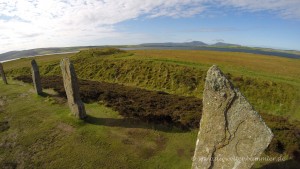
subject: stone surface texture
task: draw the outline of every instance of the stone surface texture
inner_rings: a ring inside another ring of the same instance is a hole
[[[0,63],[0,73],[2,77],[3,82],[6,84],[8,84],[5,74],[2,63]]]
[[[77,76],[73,65],[68,58],[63,58],[60,64],[62,72],[64,84],[64,86],[66,93],[68,101],[69,106],[74,115],[80,119],[84,119],[86,116],[85,106],[84,105],[80,98],[78,82]]]
[[[42,90],[41,81],[40,77],[39,68],[35,60],[33,59],[31,62],[31,68],[32,74],[32,78],[35,90],[35,92],[39,95],[41,95],[43,93]]]
[[[255,162],[255,158],[259,158],[271,141],[273,135],[270,129],[266,125],[260,116],[241,93],[238,89],[234,88],[232,84],[224,75],[218,67],[214,65],[208,70],[205,85],[203,96],[203,112],[194,154],[192,168],[197,169],[250,169]]]

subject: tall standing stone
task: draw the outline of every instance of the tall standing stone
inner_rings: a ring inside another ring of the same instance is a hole
[[[86,113],[84,105],[80,98],[78,82],[77,76],[73,65],[69,60],[68,58],[63,58],[65,59],[62,59],[60,64],[62,72],[64,84],[64,86],[66,93],[68,101],[69,106],[74,115],[80,119],[84,119],[86,117]]]
[[[194,155],[192,167],[194,169],[217,169],[221,168],[226,169],[249,169],[255,163],[255,158],[259,158],[262,153],[268,146],[273,136],[271,131],[263,121],[258,113],[253,108],[239,90],[234,88],[230,81],[228,80],[217,66],[212,66],[207,73],[203,98],[203,112]]]
[[[2,79],[5,84],[8,84],[7,81],[3,67],[2,63],[0,63],[0,73],[2,77]]]
[[[33,59],[31,62],[31,67],[32,65],[31,69],[32,73],[32,78],[35,90],[38,95],[41,95],[42,93],[41,79],[40,78],[39,68],[35,60]]]

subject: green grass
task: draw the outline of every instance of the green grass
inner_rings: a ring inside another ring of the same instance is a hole
[[[88,117],[86,121],[77,120],[70,112],[66,100],[56,97],[56,93],[51,89],[44,90],[45,96],[38,96],[33,92],[33,86],[9,79],[9,85],[0,84],[1,101],[0,112],[0,122],[4,121],[8,121],[10,128],[0,132],[0,165],[2,168],[12,166],[16,166],[20,168],[142,168],[168,168],[177,169],[190,168],[192,163],[191,159],[193,155],[198,130],[185,131],[160,125],[149,124],[135,120],[125,119],[116,112],[105,106],[97,103],[85,104]],[[278,128],[278,124],[268,121],[272,128]],[[288,165],[298,165],[294,160]],[[254,166],[259,167],[265,163],[258,163]],[[270,156],[274,156],[271,154],[263,154]]]
[[[47,97],[36,96],[33,92],[32,86],[9,79],[9,85],[3,85],[0,81],[0,121],[8,121],[10,126],[8,130],[0,132],[0,167],[17,165],[21,168],[166,168],[190,168],[197,134],[197,130],[183,132],[179,129],[156,125],[125,119],[116,112],[104,105],[95,103],[85,105],[89,116],[86,122],[75,119],[70,113],[68,107],[64,101],[54,96],[56,92],[46,89]],[[300,60],[249,54],[226,52],[188,51],[166,51],[152,50],[123,52],[116,50],[109,49],[105,51],[99,51],[95,50],[83,51],[76,55],[58,55],[38,57],[37,61],[40,66],[41,75],[60,75],[59,60],[63,57],[70,57],[74,63],[79,78],[118,83],[133,86],[154,90],[160,90],[179,95],[202,97],[203,86],[207,69],[213,64],[217,64],[243,93],[259,112],[274,114],[287,117],[291,120],[300,120],[300,109],[299,105],[300,97]],[[30,59],[21,59],[3,64],[8,76],[16,76],[22,74],[30,74]],[[284,135],[279,138],[287,142],[296,140]],[[268,120],[272,128],[277,127],[277,123]],[[256,163],[257,168],[262,164]]]
[[[291,59],[279,57],[234,52],[225,52],[203,51],[170,51],[151,50],[147,51],[135,51],[135,55],[129,59],[140,58],[138,59],[148,60],[171,63],[192,67],[196,67],[203,70],[207,70],[211,65],[215,64],[219,66],[224,72],[232,74],[236,76],[245,76],[253,78],[257,78],[261,80],[265,80],[282,83],[290,84],[300,89],[300,69],[299,67],[300,63],[300,59]]]
[[[30,63],[31,60],[34,59],[41,64],[47,64],[53,62],[53,61],[56,62],[63,58],[64,57],[69,57],[75,54],[53,54],[55,55],[39,56],[38,56],[30,58],[23,58],[13,61],[3,63],[4,66],[5,64],[5,68],[9,70],[16,69],[24,67],[29,67],[31,66]]]
[[[102,105],[96,104],[86,104],[87,112],[89,116],[88,122],[79,121],[71,115],[66,104],[59,104],[55,98],[37,96],[33,93],[32,86],[18,82],[9,80],[10,84],[6,85],[0,84],[1,99],[5,101],[4,111],[0,113],[0,121],[8,120],[10,127],[8,130],[0,133],[0,143],[4,144],[0,151],[0,166],[17,165],[21,168],[190,168],[191,162],[197,131],[185,132],[156,125],[152,125],[140,122],[134,122],[124,119],[116,112]],[[53,94],[52,90],[46,90],[46,93]]]
[[[179,95],[194,96],[202,99],[202,94],[204,85],[206,72],[212,64],[216,64],[226,73],[230,75],[234,84],[240,88],[243,93],[259,112],[264,112],[287,117],[291,119],[295,119],[300,120],[300,84],[300,60],[252,54],[231,52],[195,51],[167,50],[139,50],[126,52],[110,48],[102,50],[93,49],[80,52],[74,56],[68,55],[61,55],[45,57],[39,57],[37,61],[40,65],[40,71],[42,75],[60,75],[59,61],[61,57],[70,56],[73,61],[79,78],[100,81],[117,83],[144,88],[152,90],[158,90]],[[8,75],[13,76],[23,74],[30,74],[30,66],[19,60],[4,65]],[[235,79],[243,79],[241,82]],[[26,60],[27,64],[30,60]]]

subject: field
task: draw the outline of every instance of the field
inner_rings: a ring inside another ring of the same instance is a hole
[[[198,51],[166,51],[152,50],[146,51],[140,50],[142,51],[136,51],[134,52],[136,56],[132,58],[142,59],[146,59],[158,61],[162,61],[171,62],[198,67],[208,68],[213,64],[217,64],[225,72],[231,73],[235,75],[242,75],[251,77],[264,79],[278,81],[282,81],[293,84],[300,85],[300,69],[299,67],[300,63],[300,59],[291,59],[280,57],[273,57],[262,55],[258,55],[245,53],[231,52]]]
[[[92,168],[96,166],[102,168],[190,168],[198,128],[194,121],[198,121],[201,116],[201,110],[197,115],[198,107],[184,107],[188,102],[201,104],[202,94],[206,71],[212,64],[216,64],[225,72],[228,77],[245,95],[263,117],[275,134],[275,139],[263,155],[282,156],[290,160],[275,165],[297,166],[299,161],[300,133],[300,104],[300,60],[252,54],[227,52],[169,50],[150,50],[122,51],[115,49],[108,49],[100,50],[93,49],[73,54],[57,55],[36,57],[42,75],[46,79],[55,76],[60,76],[59,60],[63,57],[70,57],[74,63],[76,71],[80,79],[84,79],[81,96],[85,100],[89,116],[86,121],[78,121],[70,115],[60,82],[44,82],[44,86],[49,85],[44,97],[34,96],[31,85],[11,79],[24,75],[30,75],[30,59],[21,59],[3,64],[9,78],[10,85],[6,86],[1,83],[1,111],[0,115],[2,123],[1,142],[0,161],[2,166],[14,166],[35,167],[40,165],[49,168],[55,168],[59,166],[65,168]],[[188,114],[178,119],[172,108],[180,107],[179,113]],[[143,115],[133,115],[129,112],[142,112],[141,108],[145,110]],[[150,105],[156,100],[151,98],[159,98],[154,109]],[[257,162],[256,168],[264,164]],[[186,103],[179,100],[186,100]],[[172,106],[173,102],[177,104]]]
[[[18,166],[20,168],[129,168],[190,168],[190,158],[193,151],[194,141],[196,138],[196,131],[190,132],[185,132],[170,129],[137,121],[122,118],[117,112],[96,103],[90,104],[86,104],[87,111],[90,117],[85,122],[76,120],[70,113],[65,101],[54,97],[38,97],[33,94],[31,85],[25,85],[19,82],[10,81],[11,85],[7,86],[1,84],[1,100],[5,101],[5,110],[1,110],[1,120],[9,120],[9,130],[0,133],[1,141],[0,160],[1,158],[1,168]],[[49,94],[55,93],[50,90],[45,90]],[[13,85],[14,90],[10,89]],[[183,144],[182,139],[185,140]]]

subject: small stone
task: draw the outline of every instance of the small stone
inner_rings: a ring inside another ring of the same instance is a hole
[[[68,58],[63,58],[65,59],[62,59],[60,64],[62,72],[64,84],[64,86],[66,93],[68,101],[69,106],[74,115],[80,119],[84,119],[86,116],[85,106],[84,105],[80,98],[78,82],[77,76],[73,65],[69,60]]]
[[[0,63],[0,73],[2,77],[3,82],[6,84],[8,84],[5,74],[2,63]]]
[[[231,82],[228,80],[217,66],[212,66],[207,73],[203,96],[203,112],[194,155],[192,167],[194,169],[217,169],[221,168],[226,169],[250,169],[255,162],[254,158],[259,158],[262,153],[267,147],[273,137],[271,130],[265,124],[260,116],[241,93],[238,89],[235,89]]]
[[[39,68],[35,60],[33,59],[31,62],[32,69],[31,67],[32,74],[32,78],[35,90],[35,92],[39,95],[41,95],[43,93],[42,90],[41,81],[40,77]]]

